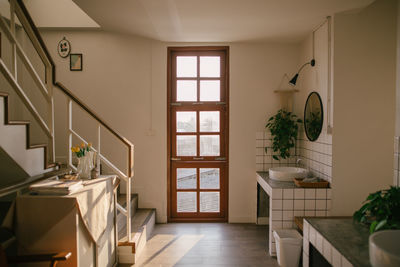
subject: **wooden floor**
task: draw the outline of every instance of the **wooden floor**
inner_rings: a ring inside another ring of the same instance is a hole
[[[151,238],[148,242],[145,249],[139,257],[139,262],[132,266],[163,266],[211,267],[216,266],[246,267],[249,266],[255,267],[260,266],[278,266],[276,259],[269,256],[267,252],[267,246],[268,242],[267,237],[268,230],[267,226],[259,226],[252,224],[203,223],[172,223],[168,224],[160,224],[156,225]],[[124,267],[131,266],[120,264]]]

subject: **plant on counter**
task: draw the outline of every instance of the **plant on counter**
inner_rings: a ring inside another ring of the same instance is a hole
[[[266,126],[270,131],[273,138],[272,147],[273,151],[278,153],[278,155],[272,155],[275,160],[285,159],[290,157],[290,149],[294,147],[298,133],[298,123],[302,123],[302,119],[298,119],[296,115],[281,108],[277,113],[277,114],[269,118]],[[265,151],[267,152],[267,147],[265,147]]]
[[[356,221],[370,225],[370,233],[372,233],[380,230],[391,229],[400,229],[400,187],[391,186],[389,189],[378,191],[369,195],[366,200],[364,205],[360,209],[354,213],[353,217]]]

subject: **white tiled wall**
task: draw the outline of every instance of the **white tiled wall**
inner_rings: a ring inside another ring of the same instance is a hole
[[[303,267],[309,267],[309,249],[310,243],[316,248],[333,267],[349,267],[354,266],[339,252],[317,231],[305,220],[303,222]]]
[[[256,171],[268,171],[269,168],[276,166],[296,166],[296,162],[297,158],[302,158],[300,165],[308,169],[316,176],[331,182],[332,178],[332,135],[328,135],[324,130],[315,142],[309,142],[302,127],[299,131],[299,138],[296,145],[297,147],[292,149],[291,157],[288,159],[277,161],[272,158],[273,152],[271,147],[272,145],[272,138],[269,131],[260,132],[256,132]],[[265,147],[267,147],[267,153],[265,153]]]
[[[292,157],[291,155],[290,159],[283,159],[279,161],[273,159],[272,156],[274,154],[272,148],[272,138],[269,132],[266,131],[262,132],[256,132],[256,171],[268,171],[269,168],[279,166],[296,166],[296,159],[299,157],[298,148],[293,148],[291,152]],[[267,147],[267,152],[265,152],[265,147]]]
[[[400,138],[399,136],[395,136],[394,141],[394,180],[393,184],[396,186],[400,186],[400,162],[399,164],[400,156],[400,147],[399,149],[400,144],[399,140]]]
[[[331,188],[298,188],[282,189],[270,188],[272,196],[270,199],[269,234],[269,250],[271,255],[276,255],[276,249],[275,240],[271,231],[279,229],[296,228],[294,221],[295,216],[330,216],[331,196]]]
[[[332,135],[328,135],[324,129],[317,140],[313,142],[309,141],[304,131],[300,134],[299,141],[299,153],[302,160],[299,164],[307,168],[316,176],[324,179],[330,182],[332,181]]]

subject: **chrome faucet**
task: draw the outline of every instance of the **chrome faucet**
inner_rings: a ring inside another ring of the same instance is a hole
[[[298,166],[300,162],[304,162],[303,161],[301,158],[297,158],[296,163]]]

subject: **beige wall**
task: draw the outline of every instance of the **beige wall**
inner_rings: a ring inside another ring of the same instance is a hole
[[[57,80],[62,82],[81,98],[105,120],[135,144],[135,174],[133,190],[139,194],[139,206],[157,208],[157,221],[166,222],[167,195],[166,130],[166,92],[167,46],[186,45],[181,43],[167,44],[136,37],[97,31],[83,31],[63,32],[43,31],[42,35],[57,66]],[[272,92],[278,87],[284,72],[293,73],[298,65],[298,46],[277,44],[222,44],[230,46],[230,157],[229,180],[229,222],[255,222],[256,218],[255,142],[255,132],[263,130],[266,119],[278,109],[279,98]],[[56,53],[56,45],[64,35],[70,40],[73,53],[84,53],[82,72],[69,72],[69,60],[60,58]],[[57,141],[57,156],[64,161],[66,142],[60,137]],[[65,115],[57,120],[57,136],[64,136]],[[56,104],[61,115],[65,110],[65,101],[59,94]],[[93,138],[91,132],[87,130],[89,137]]]
[[[350,215],[358,208],[369,193],[388,187],[393,181],[393,138],[394,132],[395,108],[396,46],[396,22],[397,2],[393,0],[379,0],[358,13],[337,14],[334,19],[334,117],[332,186],[333,190],[333,196],[332,211],[333,215]]]

